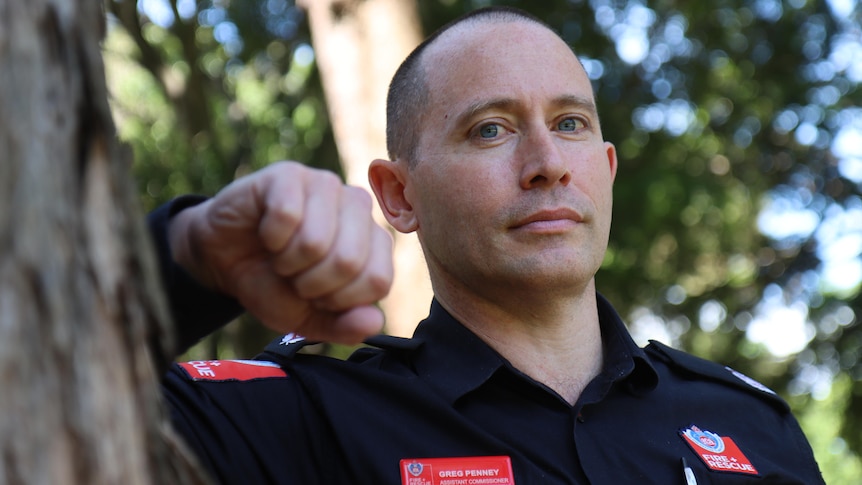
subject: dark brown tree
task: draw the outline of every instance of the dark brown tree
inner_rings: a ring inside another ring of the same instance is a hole
[[[173,437],[161,407],[152,353],[166,354],[167,314],[130,170],[130,154],[117,143],[108,105],[99,43],[105,31],[101,1],[25,0],[0,0],[0,211],[0,443],[0,484],[202,483],[201,474]]]

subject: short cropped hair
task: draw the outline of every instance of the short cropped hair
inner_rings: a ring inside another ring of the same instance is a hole
[[[427,108],[430,95],[426,81],[426,67],[422,63],[423,54],[431,44],[445,32],[458,25],[469,22],[478,23],[530,22],[552,30],[549,26],[534,16],[524,11],[509,7],[488,7],[473,11],[447,24],[428,37],[410,53],[397,70],[390,84],[387,97],[387,114],[386,137],[388,154],[391,160],[406,159],[410,169],[417,164],[419,135],[417,128],[420,124],[422,112]]]

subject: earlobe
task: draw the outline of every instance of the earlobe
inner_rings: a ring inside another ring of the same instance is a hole
[[[384,216],[393,227],[400,232],[407,233],[415,231],[418,227],[418,223],[413,206],[406,194],[408,181],[407,168],[403,162],[395,162],[379,159],[374,159],[369,168],[369,181]]]

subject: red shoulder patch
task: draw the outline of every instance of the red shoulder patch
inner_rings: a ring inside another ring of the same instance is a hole
[[[192,361],[178,364],[193,381],[244,381],[269,378],[282,378],[287,377],[287,373],[277,364],[269,361],[241,360],[217,360],[213,361]]]

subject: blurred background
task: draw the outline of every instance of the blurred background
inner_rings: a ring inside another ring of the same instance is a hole
[[[814,448],[828,484],[862,483],[862,174],[862,7],[857,0],[717,0],[708,2],[600,0],[493,1],[467,0],[106,0],[109,32],[103,47],[115,120],[122,140],[134,148],[135,172],[144,206],[148,210],[182,193],[212,194],[236,178],[278,160],[289,159],[335,171],[351,183],[364,185],[368,161],[386,156],[382,129],[385,88],[399,61],[426,35],[471,8],[507,4],[528,10],[555,28],[580,56],[594,85],[605,138],[617,145],[620,159],[610,246],[597,282],[600,290],[620,310],[640,344],[657,339],[744,372],[776,390],[790,402]],[[397,287],[384,304],[388,332],[406,336],[427,312],[431,292],[414,239],[397,238]],[[190,350],[189,358],[252,357],[272,336],[245,316]],[[324,347],[325,352],[342,356],[351,349]]]

